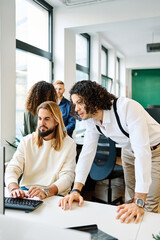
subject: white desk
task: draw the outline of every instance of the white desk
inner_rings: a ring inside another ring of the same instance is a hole
[[[137,238],[135,239],[138,240],[153,240],[152,234],[157,235],[159,235],[160,233],[160,214],[150,213],[146,212],[144,215],[143,220],[141,222],[140,227]]]
[[[93,224],[97,224],[100,229],[105,232],[121,240],[153,240],[152,234],[157,235],[160,231],[160,214],[150,213],[145,213],[140,223],[136,224],[132,223],[128,224],[122,223],[118,220],[116,220],[116,206],[85,201],[83,207],[78,207],[78,203],[74,202],[72,210],[62,210],[58,205],[61,197],[56,196],[45,199],[43,204],[38,208],[32,212],[26,213],[23,211],[8,209],[5,210],[5,216],[0,215],[0,240],[7,240],[10,238],[1,238],[1,234],[3,226],[5,226],[2,218],[7,217],[5,221],[7,222],[7,218],[10,219],[14,218],[14,223],[17,228],[12,227],[12,236],[14,236],[14,229],[16,234],[20,227],[19,226],[18,221],[21,227],[22,233],[27,228],[27,224],[32,225],[33,221],[40,227],[45,225],[45,228],[42,227],[41,234],[37,235],[38,237],[33,240],[40,240],[45,238],[39,237],[45,235],[48,228],[49,228],[46,240],[52,239],[50,234],[51,234],[50,230],[54,231],[56,228],[58,236],[62,236],[62,238],[56,238],[59,240],[64,239],[64,233],[59,233],[58,229],[62,229],[75,226],[88,225]],[[66,229],[65,237],[67,236],[69,237],[65,239],[72,239],[80,240],[78,239],[89,240],[90,236],[83,235],[83,238],[81,238],[81,234],[74,238],[75,235],[73,235],[69,238],[70,231]],[[29,240],[26,238],[18,238],[14,238],[17,240],[21,239],[22,240],[24,239]],[[10,227],[7,224],[7,229],[11,231]],[[34,234],[36,233],[36,227]],[[15,239],[12,237],[13,240]]]
[[[89,240],[91,239],[89,234],[81,232],[63,229],[61,228],[54,227],[52,223],[48,221],[49,222],[44,222],[43,219],[36,219],[28,218],[24,219],[19,216],[19,218],[15,217],[12,213],[12,216],[5,216],[0,214],[0,240],[30,240],[28,239],[35,240],[62,240],[66,239],[73,240]]]
[[[65,228],[75,226],[94,224],[97,224],[100,229],[105,232],[116,237],[120,240],[135,240],[139,230],[140,224],[133,224],[135,223],[127,224],[123,224],[118,220],[116,220],[116,207],[109,205],[90,202],[85,201],[83,207],[78,207],[76,202],[73,205],[73,211],[68,210],[64,211],[58,205],[60,197],[55,196],[44,200],[44,204],[43,204],[33,212],[27,213],[18,210],[6,209],[5,214],[6,216],[10,217],[14,216],[15,219],[29,220],[31,219],[36,221],[40,221],[50,224],[54,227]]]

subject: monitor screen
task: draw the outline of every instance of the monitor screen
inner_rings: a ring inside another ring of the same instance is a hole
[[[4,172],[5,156],[5,149],[4,147],[0,147],[0,214],[4,214]]]

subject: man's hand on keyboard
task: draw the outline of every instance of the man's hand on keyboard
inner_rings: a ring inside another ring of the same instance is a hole
[[[15,198],[21,198],[28,197],[28,195],[21,189],[16,189],[12,191],[11,190],[10,197]]]
[[[30,188],[28,192],[28,197],[31,198],[35,197],[39,197],[40,200],[41,198],[41,200],[46,198],[47,197],[45,193],[41,188],[34,186]]]

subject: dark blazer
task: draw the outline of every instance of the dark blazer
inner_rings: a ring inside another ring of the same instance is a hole
[[[63,97],[63,98],[60,103],[59,106],[63,116],[63,120],[69,136],[72,137],[72,134],[75,128],[76,121],[75,121],[74,117],[70,116],[70,101]]]

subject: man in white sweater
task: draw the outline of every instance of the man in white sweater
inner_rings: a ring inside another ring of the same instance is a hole
[[[38,108],[38,124],[36,132],[35,132],[24,137],[19,144],[18,148],[13,157],[9,163],[6,169],[5,178],[5,183],[8,188],[11,197],[20,197],[22,198],[27,196],[30,197],[38,197],[42,199],[58,194],[65,195],[69,192],[74,179],[74,175],[76,163],[75,159],[76,155],[76,146],[74,140],[68,136],[63,121],[61,112],[59,106],[53,102],[49,101],[41,104]],[[22,177],[19,184],[18,180],[22,174]],[[28,190],[28,192],[24,191],[23,189]]]

